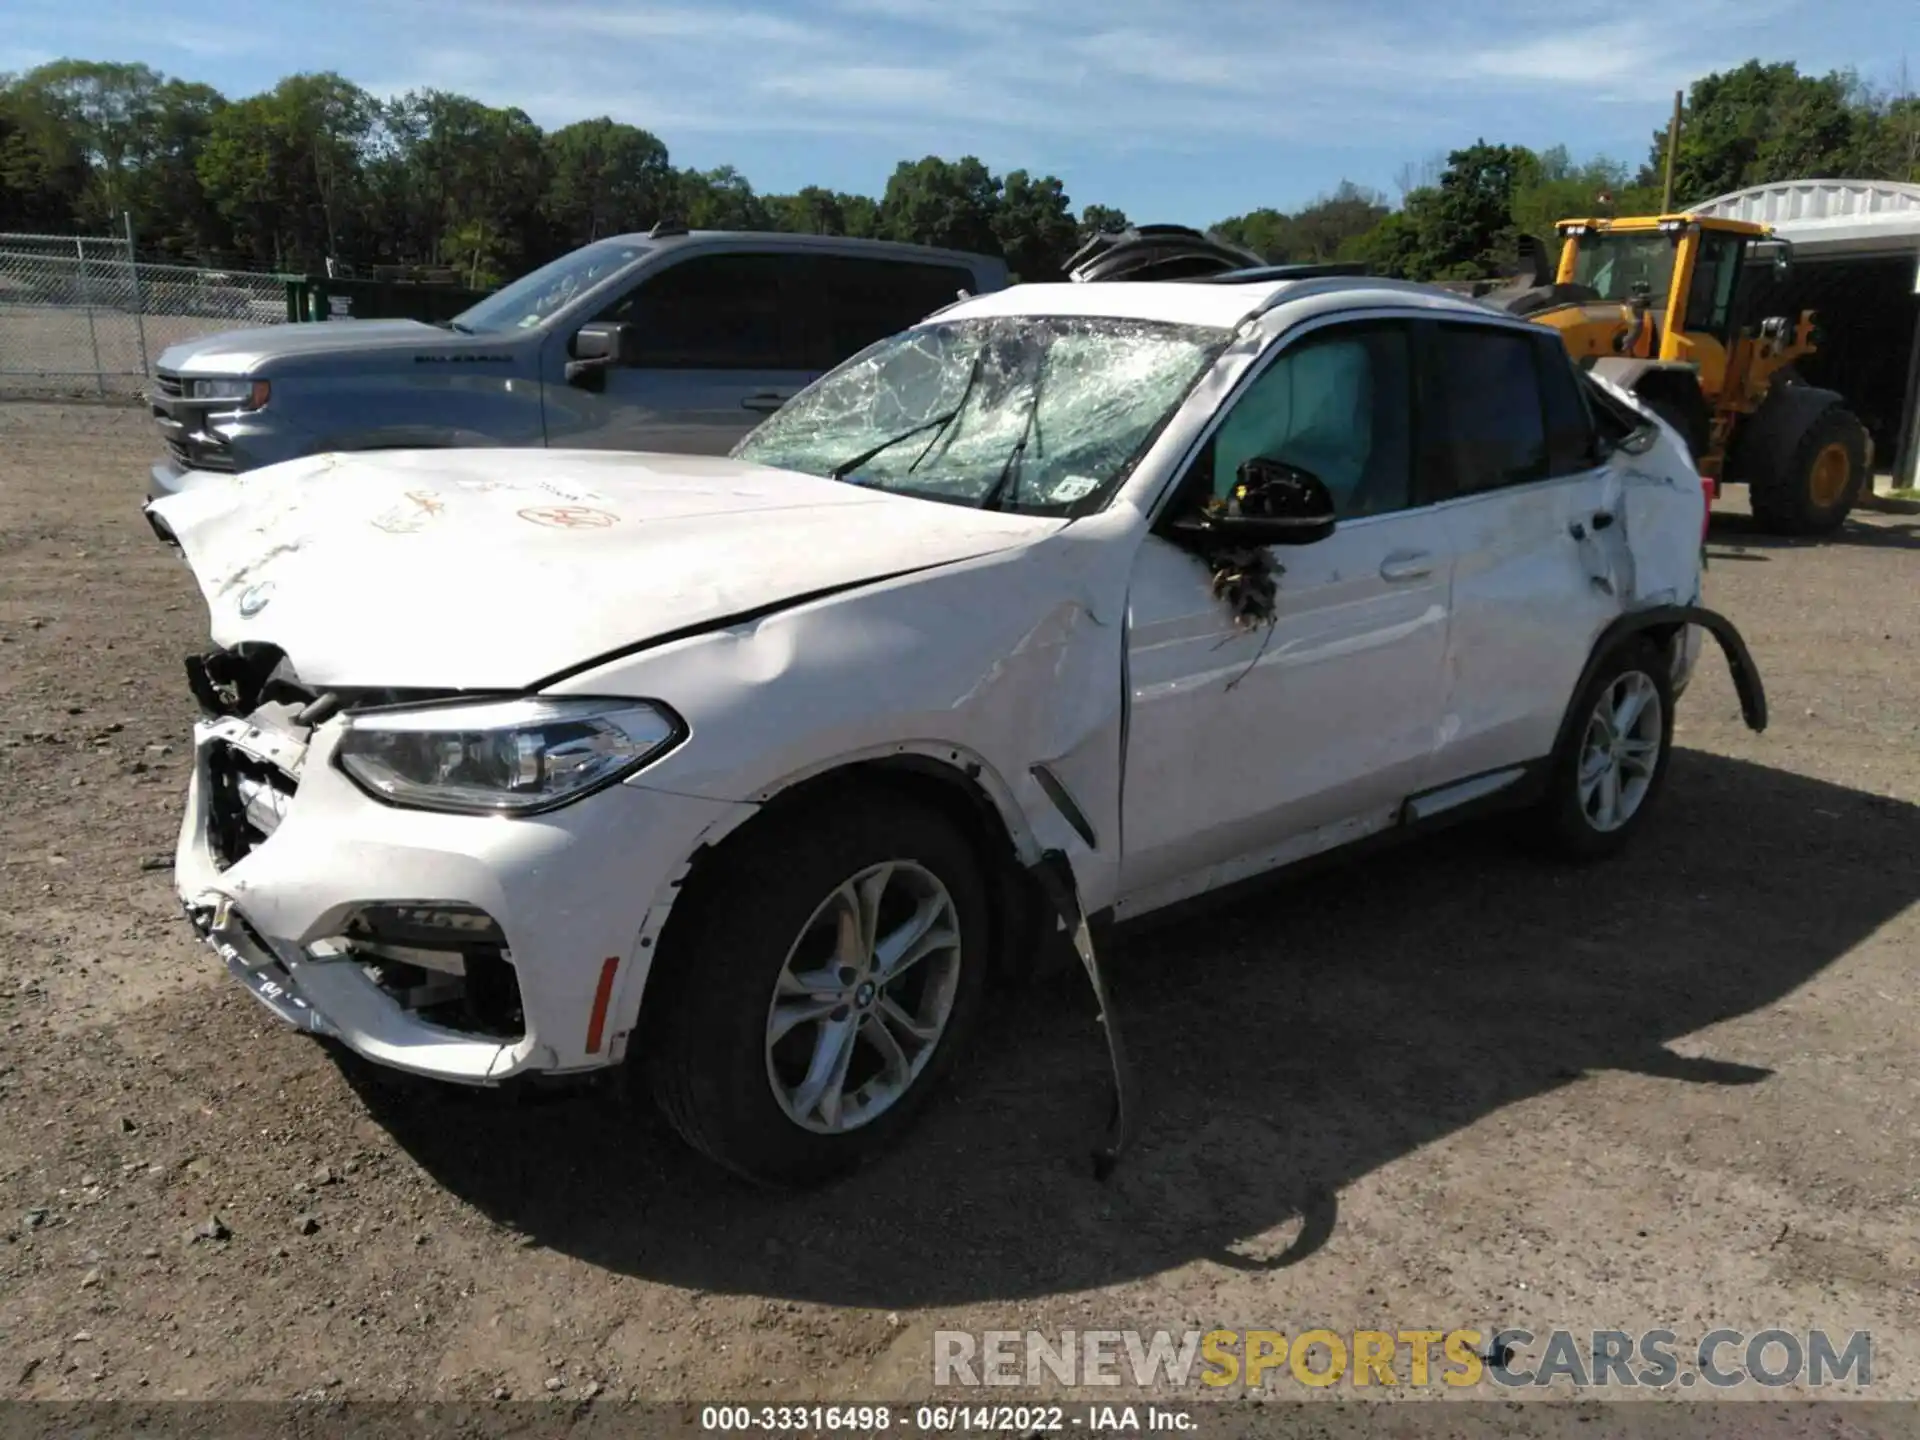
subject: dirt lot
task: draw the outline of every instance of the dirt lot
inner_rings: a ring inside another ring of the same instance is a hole
[[[1872,1330],[1875,1394],[1920,1398],[1920,907],[1920,520],[1868,515],[1824,545],[1785,545],[1753,535],[1737,500],[1716,520],[1710,593],[1746,632],[1772,692],[1774,728],[1747,733],[1717,658],[1683,705],[1672,785],[1659,826],[1624,860],[1577,874],[1518,857],[1492,836],[1463,833],[1122,944],[1112,979],[1146,1098],[1141,1143],[1107,1186],[1088,1177],[1085,1154],[1105,1104],[1097,1030],[1071,975],[1004,1009],[952,1089],[895,1159],[870,1175],[797,1200],[747,1192],[694,1162],[646,1115],[595,1096],[523,1105],[368,1074],[276,1024],[231,986],[177,918],[167,877],[191,713],[178,659],[203,641],[203,613],[184,567],[145,530],[137,504],[154,437],[138,410],[0,403],[0,1397],[646,1396],[847,1400],[927,1394],[936,1328],[1604,1328]]]

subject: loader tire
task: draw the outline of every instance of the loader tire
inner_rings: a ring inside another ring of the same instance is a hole
[[[1866,479],[1867,433],[1858,418],[1837,403],[1817,413],[1795,437],[1750,458],[1747,477],[1751,509],[1760,528],[1768,533],[1795,536],[1823,535],[1837,531],[1852,508]]]

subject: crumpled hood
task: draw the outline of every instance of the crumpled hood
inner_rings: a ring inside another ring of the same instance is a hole
[[[275,360],[349,352],[360,356],[375,351],[433,349],[450,352],[501,348],[496,340],[464,336],[421,321],[405,319],[344,320],[273,325],[218,332],[177,343],[161,353],[156,367],[169,372],[190,375],[247,375]]]
[[[195,485],[148,507],[181,544],[210,607],[212,638],[223,647],[250,640],[280,646],[304,682],[347,687],[517,689],[624,647],[844,586],[1031,543],[1059,529],[1063,521],[974,510],[719,458],[581,451],[468,449],[320,455]]]

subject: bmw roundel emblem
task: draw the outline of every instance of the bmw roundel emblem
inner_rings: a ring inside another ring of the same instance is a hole
[[[251,618],[265,608],[271,598],[274,586],[271,582],[262,582],[251,587],[244,592],[238,602],[238,612],[244,618]]]

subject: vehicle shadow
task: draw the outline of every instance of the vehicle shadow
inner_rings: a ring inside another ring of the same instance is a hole
[[[1097,1288],[1206,1258],[1244,1269],[1276,1269],[1338,1242],[1338,1194],[1355,1179],[1502,1109],[1600,1070],[1627,1070],[1683,1084],[1760,1085],[1770,1070],[1674,1053],[1668,1042],[1778,1001],[1920,897],[1920,875],[1881,862],[1920,830],[1920,807],[1732,759],[1678,750],[1662,812],[1626,855],[1593,868],[1561,868],[1524,856],[1491,829],[1462,830],[1279,885],[1201,918],[1112,937],[1108,976],[1140,1084],[1139,1140],[1106,1184],[1093,1180],[1087,1155],[1107,1109],[1104,1057],[1083,979],[1070,973],[1010,997],[951,1087],[888,1158],[848,1181],[798,1196],[763,1193],[721,1175],[683,1149],[647,1108],[592,1096],[530,1105],[408,1081],[350,1060],[342,1063],[376,1119],[435,1177],[490,1216],[553,1248],[617,1271],[698,1289],[896,1309]],[[1777,877],[1798,874],[1846,875],[1817,898]],[[1250,1253],[1248,1240],[1298,1226],[1274,1254]]]

